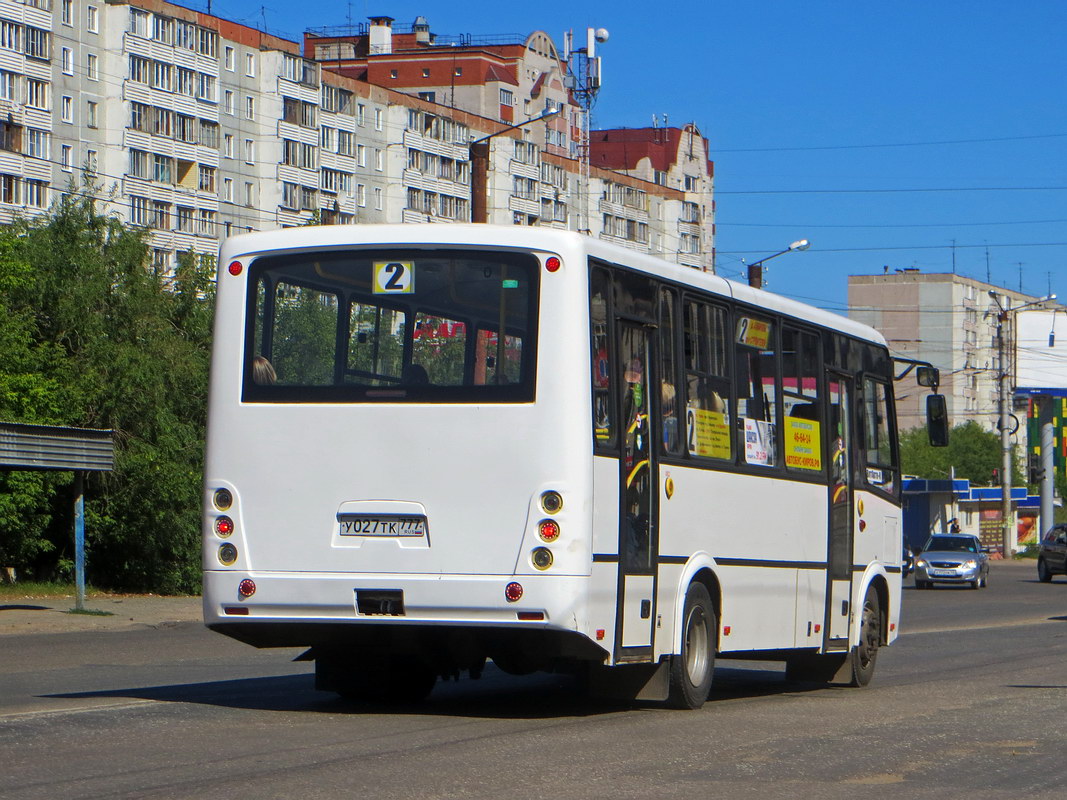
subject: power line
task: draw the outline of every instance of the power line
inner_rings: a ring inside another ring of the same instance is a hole
[[[965,227],[985,227],[992,226],[1067,223],[1067,219],[1030,220],[956,223],[920,223],[898,224],[834,224],[784,223],[756,223],[724,222],[716,217],[716,227],[751,227],[790,228],[857,229],[896,228],[942,228]]]
[[[716,194],[739,195],[800,194],[876,194],[899,193],[941,193],[964,192],[1012,192],[1035,191],[1067,191],[1067,186],[1032,186],[1030,187],[958,187],[924,188],[845,189],[795,189],[773,190],[726,190],[716,189]]]
[[[716,149],[714,153],[780,152],[815,151],[914,147],[1018,141],[1063,138],[1067,137],[1067,133],[1056,133],[1039,135],[968,139],[923,141],[915,142],[845,145],[803,146],[762,148],[744,148]]]

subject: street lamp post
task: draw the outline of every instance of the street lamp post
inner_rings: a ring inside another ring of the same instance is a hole
[[[748,281],[749,285],[755,288],[762,288],[763,284],[763,273],[762,264],[771,259],[789,252],[807,250],[810,246],[809,240],[805,239],[792,242],[786,249],[763,258],[753,263],[748,265]]]
[[[493,133],[471,142],[468,147],[471,166],[471,221],[477,223],[488,223],[488,188],[490,145],[490,140],[498,135],[559,114],[563,107],[557,106],[531,119],[505,127]]]
[[[1011,414],[1011,392],[1009,387],[1010,375],[1006,359],[1005,336],[1010,328],[1010,317],[1022,309],[1055,300],[1056,295],[1049,295],[1013,308],[1010,305],[1010,298],[1004,297],[1005,303],[1001,303],[1001,297],[995,290],[989,290],[988,294],[997,305],[997,334],[999,377],[999,426],[1001,441],[1002,535],[1002,550],[1004,559],[1010,558],[1015,542],[1012,522],[1013,520],[1011,494],[1013,484],[1011,446],[1011,431],[1009,425]]]

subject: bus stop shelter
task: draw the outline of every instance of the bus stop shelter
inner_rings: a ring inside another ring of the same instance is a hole
[[[85,578],[84,474],[88,471],[109,471],[113,469],[114,459],[113,431],[0,422],[0,470],[37,470],[70,471],[74,473],[75,572],[77,591],[76,609],[84,610]]]

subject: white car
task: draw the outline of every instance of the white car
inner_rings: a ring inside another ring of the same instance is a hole
[[[917,589],[928,589],[935,583],[945,583],[968,584],[976,590],[988,584],[989,559],[977,536],[966,534],[933,534],[915,561],[915,585]]]

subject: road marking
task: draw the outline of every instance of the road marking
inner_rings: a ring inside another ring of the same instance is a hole
[[[72,707],[55,709],[48,709],[0,714],[0,719],[7,721],[49,716],[56,715],[68,715],[101,711],[126,710],[159,703],[160,701],[146,699],[114,704]]]
[[[900,628],[900,635],[939,633],[946,633],[959,631],[980,630],[1034,625],[1056,621],[1062,621],[1043,617],[1029,617],[1012,620],[1004,620],[996,622],[977,622],[951,627],[933,627],[912,629],[902,624]]]

